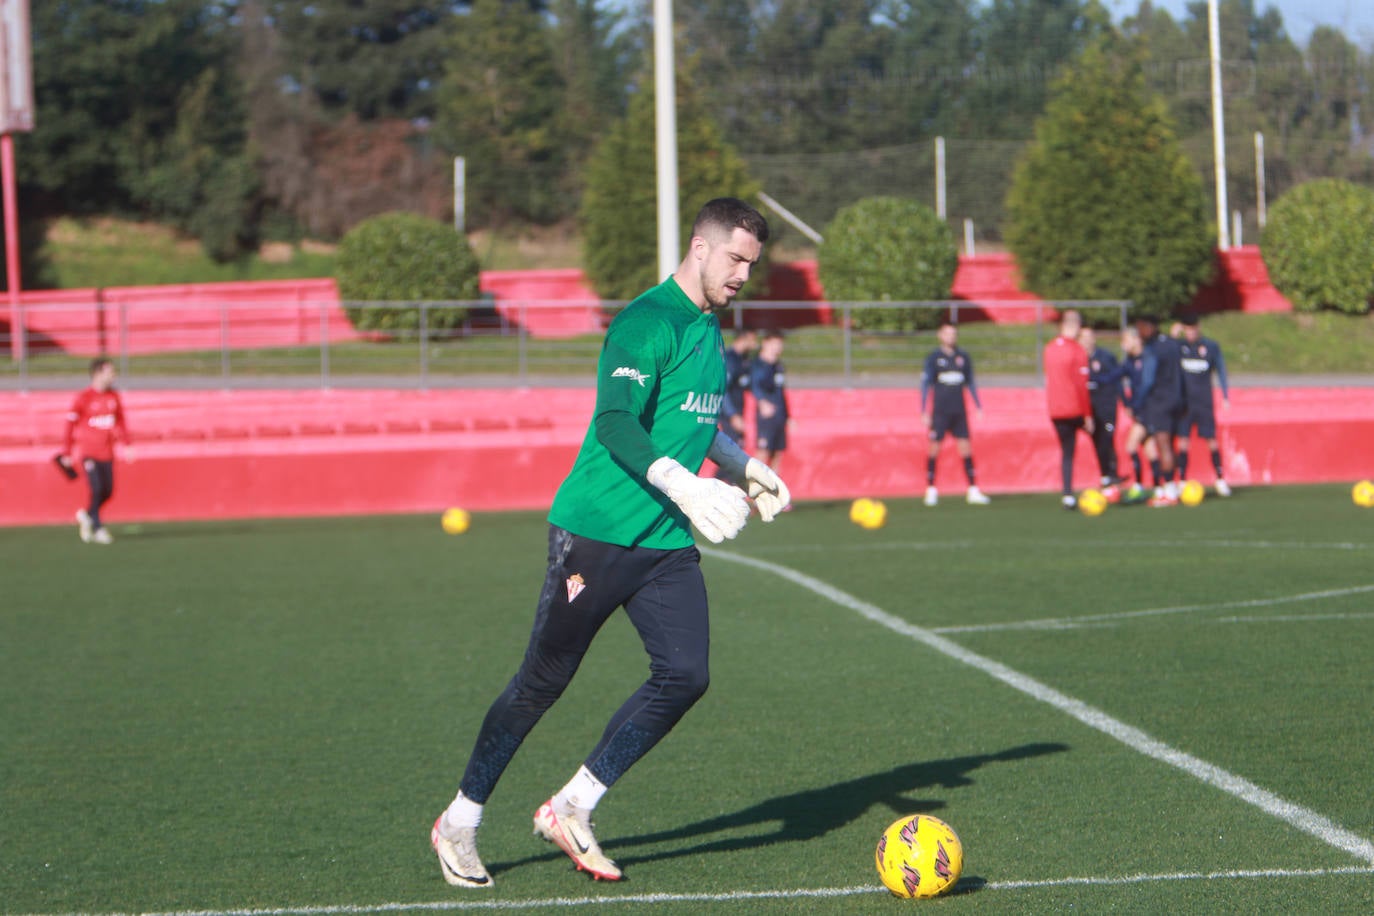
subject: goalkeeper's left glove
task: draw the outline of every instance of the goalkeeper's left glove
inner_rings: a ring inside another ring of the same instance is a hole
[[[718,431],[707,456],[720,467],[725,475],[742,483],[758,509],[762,521],[770,522],[790,504],[790,493],[785,483],[768,465],[756,458],[748,456],[736,442],[723,432]]]

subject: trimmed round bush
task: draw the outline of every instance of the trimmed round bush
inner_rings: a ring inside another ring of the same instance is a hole
[[[337,259],[337,281],[351,321],[358,330],[395,332],[420,329],[421,310],[416,303],[470,301],[479,298],[479,263],[466,238],[449,225],[413,213],[393,212],[367,219],[350,230],[340,243]],[[454,328],[467,319],[468,307],[444,305],[425,309],[425,323],[430,330]]]
[[[869,197],[839,211],[827,226],[818,253],[818,273],[827,298],[833,302],[919,302],[948,300],[958,263],[958,251],[951,228],[931,208],[910,199],[894,197]],[[945,315],[938,309],[899,308],[889,309],[859,308],[852,311],[853,326],[867,330],[904,331],[937,327]]]
[[[1374,294],[1374,190],[1339,179],[1321,179],[1302,184],[1280,198],[1270,210],[1268,222],[1261,238],[1261,252],[1273,285],[1300,311],[1336,310],[1351,314],[1368,314]]]

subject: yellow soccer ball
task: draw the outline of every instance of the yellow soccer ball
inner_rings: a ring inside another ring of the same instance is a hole
[[[868,530],[875,530],[881,528],[885,525],[887,510],[885,504],[879,500],[870,500],[870,505],[867,512],[859,522],[862,527]]]
[[[1183,485],[1179,494],[1179,500],[1183,505],[1192,507],[1198,505],[1203,501],[1205,494],[1205,490],[1201,483],[1195,480],[1188,480]]]
[[[867,498],[860,498],[853,501],[850,508],[849,515],[850,521],[857,525],[862,525],[864,520],[872,510],[874,500]]]
[[[1090,517],[1095,517],[1104,513],[1108,506],[1108,498],[1098,489],[1089,489],[1082,492],[1077,499],[1077,508],[1083,514]]]
[[[453,507],[444,511],[441,520],[442,529],[447,533],[453,535],[462,534],[469,529],[471,522],[470,514],[464,509]]]
[[[961,842],[951,827],[940,819],[924,814],[903,817],[889,826],[879,838],[876,850],[876,866],[882,882],[895,896],[905,898],[930,898],[945,892],[956,885],[963,867],[964,855]]]
[[[1363,508],[1367,508],[1374,507],[1374,483],[1369,480],[1362,480],[1355,484],[1352,490],[1352,499],[1355,504]]]

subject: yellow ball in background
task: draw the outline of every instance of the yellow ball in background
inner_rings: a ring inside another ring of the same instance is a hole
[[[1089,489],[1082,492],[1077,499],[1077,509],[1086,516],[1095,517],[1104,513],[1108,506],[1108,498],[1098,489]]]
[[[869,530],[881,528],[885,523],[887,509],[885,505],[879,500],[868,498],[860,498],[853,501],[850,508],[849,517],[852,523]]]
[[[1199,505],[1203,501],[1205,494],[1205,490],[1202,484],[1195,480],[1188,480],[1183,485],[1180,491],[1179,499],[1182,504],[1190,507]]]
[[[863,525],[863,519],[872,511],[873,504],[873,500],[866,498],[860,498],[853,501],[850,508],[849,517],[850,521],[858,525]]]
[[[1369,508],[1374,507],[1374,483],[1369,480],[1362,480],[1355,484],[1352,490],[1352,499],[1355,504],[1363,508]]]
[[[870,506],[866,514],[859,523],[864,529],[873,530],[881,528],[885,525],[887,510],[885,504],[878,500],[870,500]]]
[[[471,522],[470,514],[464,509],[453,507],[444,511],[441,520],[442,529],[447,533],[453,535],[462,534],[469,529]]]

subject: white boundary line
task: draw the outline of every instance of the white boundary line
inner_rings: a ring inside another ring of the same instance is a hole
[[[1137,618],[1239,608],[1255,608],[1330,599],[1374,592],[1374,584],[1340,589],[1326,590],[1273,598],[1145,609],[1102,614],[997,623],[961,625],[931,628],[929,632],[941,634],[1036,629],[1069,629],[1107,622],[1115,622]]]
[[[994,660],[971,651],[942,636],[897,617],[824,582],[790,568],[738,554],[702,547],[702,554],[774,574],[882,626],[985,673],[1027,695],[1057,709],[1145,755],[1154,758],[1254,806],[1312,836],[1366,863],[1374,864],[1374,843],[1313,811],[1286,800],[1226,770],[1170,746],[1092,706],[1060,692]]]
[[[543,898],[517,900],[481,900],[463,899],[429,902],[211,910],[186,910],[142,913],[62,914],[66,916],[351,916],[355,914],[378,913],[493,911],[514,911],[537,908],[607,907],[617,905],[684,903],[688,902],[721,903],[771,899],[837,898],[874,894],[887,894],[886,889],[876,884],[842,888],[806,888],[760,891],[740,891],[720,893],[659,893],[616,896]],[[1151,874],[987,882],[979,890],[1016,890],[1074,886],[1120,886],[1160,882],[1323,877],[1361,875],[1374,875],[1374,867],[1347,867],[1343,868],[1297,870],[1273,869]]]

